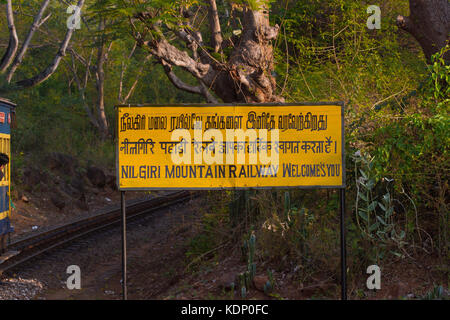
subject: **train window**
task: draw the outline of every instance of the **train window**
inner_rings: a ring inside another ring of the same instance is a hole
[[[10,156],[10,145],[9,143],[10,139],[8,138],[0,137],[0,152]],[[9,164],[0,169],[1,170],[3,174],[1,175],[0,176],[2,176],[2,178],[0,181],[1,185],[5,185],[2,183],[7,182],[8,182],[9,178],[9,172],[10,164]]]

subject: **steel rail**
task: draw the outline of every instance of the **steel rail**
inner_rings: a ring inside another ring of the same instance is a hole
[[[51,250],[96,232],[113,227],[121,222],[120,208],[115,208],[102,213],[86,218],[82,218],[64,225],[56,227],[38,234],[13,242],[8,246],[9,250],[19,251],[18,254],[0,264],[0,275],[5,272],[38,256]],[[197,196],[199,195],[184,191],[180,191],[150,199],[136,202],[127,206],[127,221],[141,217],[163,208],[169,207]]]

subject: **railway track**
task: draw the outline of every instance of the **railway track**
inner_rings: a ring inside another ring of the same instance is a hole
[[[103,230],[119,225],[121,221],[121,212],[120,208],[116,208],[87,218],[83,218],[29,237],[10,243],[8,247],[9,251],[3,261],[0,260],[0,275],[7,271],[49,251],[67,244],[73,241]],[[143,200],[132,204],[127,205],[126,211],[127,221],[145,216],[158,210],[164,208],[189,200],[197,195],[187,191],[181,191],[168,194],[147,200]]]

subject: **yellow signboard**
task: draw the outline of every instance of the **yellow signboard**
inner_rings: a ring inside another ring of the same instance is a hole
[[[180,189],[265,188],[263,187],[340,188],[345,186],[344,149],[344,129],[343,103],[323,103],[317,104],[247,105],[181,105],[117,106],[116,146],[117,160],[117,178],[119,190]]]

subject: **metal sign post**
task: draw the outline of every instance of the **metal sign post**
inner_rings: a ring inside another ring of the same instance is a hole
[[[341,244],[341,300],[347,300],[347,290],[346,271],[347,267],[346,266],[346,248],[345,229],[346,231],[345,224],[345,188],[340,188],[340,222]]]
[[[121,193],[121,202],[122,224],[122,272],[123,278],[122,280],[123,300],[127,300],[127,259],[126,232],[126,206],[125,193],[123,190]]]

